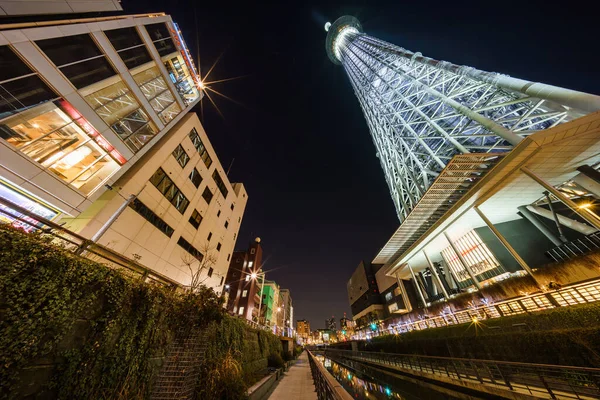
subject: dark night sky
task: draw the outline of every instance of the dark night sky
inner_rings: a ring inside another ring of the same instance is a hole
[[[213,85],[216,89],[244,106],[213,95],[225,119],[220,116],[205,98],[205,129],[224,167],[235,161],[229,177],[231,181],[244,183],[250,196],[236,248],[243,248],[252,237],[261,236],[267,262],[268,278],[291,290],[296,319],[307,318],[313,328],[323,328],[325,319],[332,315],[338,318],[349,309],[346,293],[346,282],[361,259],[372,259],[399,224],[362,114],[343,69],[328,61],[324,47],[324,23],[345,14],[354,15],[361,20],[366,33],[431,57],[523,78],[600,94],[597,18],[588,5],[573,0],[556,7],[547,1],[494,2],[422,1],[365,2],[361,3],[285,4],[264,5],[249,1],[237,5],[229,1],[164,1],[122,0],[126,13],[165,11],[179,24],[192,53],[196,57],[196,27],[198,32],[203,76],[223,51],[223,55],[208,81],[243,75],[247,78]]]

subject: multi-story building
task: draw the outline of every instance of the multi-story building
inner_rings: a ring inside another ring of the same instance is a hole
[[[311,335],[310,324],[306,319],[301,319],[303,320],[297,320],[296,325],[296,330],[298,337],[302,338],[305,343],[306,343]]]
[[[280,304],[280,289],[278,284],[273,281],[264,281],[261,292],[262,298],[262,302],[261,315],[265,325],[272,327],[275,331],[279,325]]]
[[[163,138],[200,99],[202,87],[178,27],[169,16],[162,14],[103,17],[88,19],[56,19],[46,16],[43,24],[32,22],[7,23],[0,25],[0,57],[2,64],[0,75],[0,199],[8,200],[49,219],[58,219],[60,215],[76,217],[95,201]]]
[[[106,246],[183,285],[206,285],[221,291],[247,199],[243,185],[230,183],[196,115],[187,113],[200,101],[203,87],[177,25],[164,13],[79,19],[45,15],[43,23],[20,21],[0,25],[1,92],[0,103],[0,209],[22,217],[11,207],[11,203],[58,222],[87,238]],[[77,0],[58,4],[69,4],[76,8],[81,5]],[[97,1],[95,6],[102,7],[112,1]],[[3,219],[15,219],[4,214]]]
[[[336,326],[336,320],[334,316],[330,317],[332,318],[326,319],[325,324],[325,329],[332,330],[330,331],[334,331],[337,329]]]
[[[284,337],[285,336],[293,337],[293,328],[292,323],[294,315],[293,314],[293,308],[291,295],[289,289],[281,289],[280,292],[281,303],[281,307],[282,311],[280,315],[281,319],[281,325],[283,328]]]
[[[209,286],[221,293],[247,201],[247,195],[242,184],[230,183],[195,113],[188,113],[170,131],[115,183],[112,190],[107,191],[85,211],[74,218],[63,218],[66,228],[91,238],[104,227],[111,224],[100,237],[93,237],[96,241],[186,286]]]
[[[230,313],[255,322],[259,322],[259,307],[263,308],[260,299],[260,289],[265,276],[262,272],[262,250],[260,238],[256,238],[249,246],[247,250],[233,252],[231,259],[225,282],[229,289],[227,308]]]
[[[9,15],[15,16],[18,15],[36,15],[80,13],[101,12],[108,12],[123,11],[119,0],[37,0],[33,3],[28,1],[0,0],[0,15],[4,16]]]

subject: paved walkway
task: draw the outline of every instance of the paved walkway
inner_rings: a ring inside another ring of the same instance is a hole
[[[268,398],[270,400],[317,400],[317,395],[314,386],[309,363],[307,353],[305,350],[296,362],[284,375],[272,393]]]

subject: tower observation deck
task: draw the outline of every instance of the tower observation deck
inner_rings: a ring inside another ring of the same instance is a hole
[[[400,220],[402,223],[453,156],[468,153],[489,153],[491,160],[495,153],[508,152],[528,135],[580,117],[600,109],[600,96],[514,78],[508,76],[436,60],[383,41],[365,34],[359,21],[351,16],[344,16],[325,26],[327,32],[326,49],[328,56],[333,63],[343,66],[350,80],[364,114]]]

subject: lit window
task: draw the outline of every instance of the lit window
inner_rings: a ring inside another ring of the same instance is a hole
[[[189,220],[189,223],[196,229],[198,229],[203,218],[197,210],[194,210]]]
[[[249,281],[250,279],[250,275],[246,275],[245,280],[245,281]]]
[[[242,297],[247,297],[247,293],[248,291],[247,290],[243,290],[242,295]]]
[[[162,75],[154,63],[137,68],[134,73],[132,70],[133,77],[145,97],[149,102],[154,111],[158,114],[161,120],[166,124],[181,112],[181,110]]]
[[[248,266],[249,268],[253,266],[253,261],[249,261]]]
[[[388,307],[389,312],[392,313],[398,310],[398,306],[397,303],[392,303],[394,304],[390,304]]]
[[[239,315],[242,315],[244,311],[244,307],[242,307],[244,306],[240,307],[239,311]]]
[[[391,292],[387,292],[389,293],[386,293],[385,298],[386,302],[391,301],[393,297],[392,293]]]
[[[190,158],[189,156],[180,144],[176,148],[173,152],[172,154],[182,168],[184,168],[187,164]]]
[[[250,252],[250,254],[255,254],[255,248],[252,248]]]

